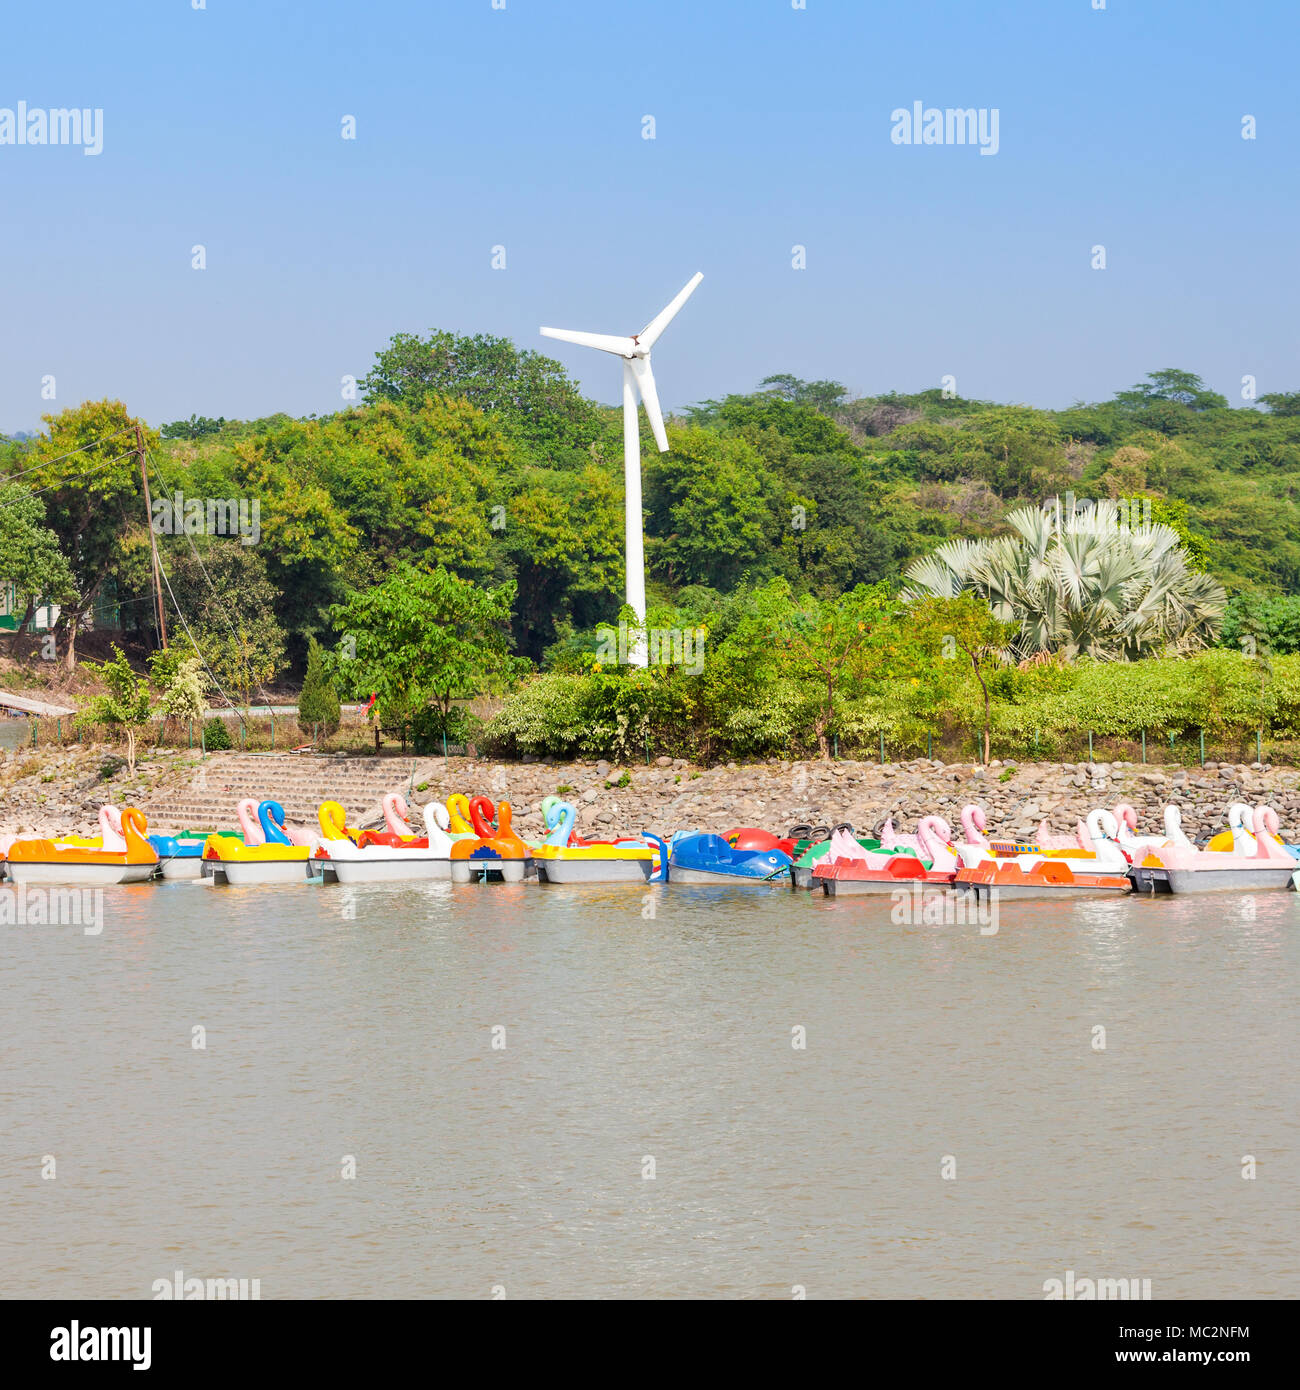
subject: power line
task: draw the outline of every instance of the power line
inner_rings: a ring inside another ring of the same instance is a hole
[[[27,497],[35,497],[49,491],[58,489],[86,478],[108,466],[123,459],[134,456],[136,451],[132,450],[101,462],[75,477],[67,478],[43,488],[27,491]],[[20,505],[25,499],[0,505],[0,510],[7,510]],[[10,480],[0,480],[1,487]]]
[[[77,449],[51,459],[45,460],[31,468],[22,471],[16,474],[8,475],[3,481],[7,483],[35,471],[39,471],[74,455],[93,449],[131,428],[131,426],[123,426],[117,430]]]
[[[246,723],[243,715],[236,704],[224,690],[194,637],[176,600],[164,567],[159,556],[159,569],[178,616],[195,653],[211,679],[214,686],[239,719],[242,725]],[[130,524],[125,512],[125,507],[123,502],[122,517],[124,528]],[[125,601],[137,603],[146,601],[144,597]],[[117,599],[116,601],[120,607],[124,600]],[[134,449],[130,454],[135,455]]]
[[[219,610],[226,623],[236,650],[239,644],[239,639],[231,622],[225,600],[213,581],[191,534],[182,528],[184,534],[202,574],[218,603]],[[160,485],[170,490],[170,485],[162,473],[161,466],[147,449],[146,456],[154,471]],[[256,686],[264,702],[269,705],[270,698],[259,678]],[[169,594],[173,591],[168,583]],[[172,596],[175,605],[174,594]]]
[[[194,637],[176,600],[165,568],[160,559],[159,564],[160,570],[175,609],[193,649],[210,677],[215,687],[239,719],[242,725],[246,724],[243,713],[224,690]]]

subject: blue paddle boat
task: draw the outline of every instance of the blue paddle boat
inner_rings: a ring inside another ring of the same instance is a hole
[[[788,854],[776,849],[758,851],[738,849],[716,834],[677,834],[670,846],[668,881],[682,883],[720,883],[779,884],[789,887],[792,859]]]
[[[208,832],[200,833],[185,831],[176,836],[150,834],[147,838],[159,856],[159,872],[164,879],[198,879],[202,873],[204,846],[208,837]]]

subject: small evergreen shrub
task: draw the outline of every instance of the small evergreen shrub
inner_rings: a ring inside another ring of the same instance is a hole
[[[304,682],[298,703],[298,723],[304,735],[311,737],[317,734],[328,737],[337,732],[341,721],[340,701],[334,686],[325,673],[321,648],[315,638],[310,638],[307,666]]]
[[[221,718],[214,716],[205,723],[203,733],[203,739],[205,750],[209,752],[229,750],[233,746],[227,727]]]

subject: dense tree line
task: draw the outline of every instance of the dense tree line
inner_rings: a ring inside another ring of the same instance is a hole
[[[1229,602],[1183,626],[1171,650],[1186,652],[1207,641],[1250,643],[1276,655],[1300,650],[1300,533],[1300,392],[1278,392],[1236,409],[1189,372],[1167,369],[1104,402],[1051,411],[950,397],[939,391],[854,397],[840,383],[771,376],[755,393],[700,403],[670,425],[671,451],[661,455],[645,441],[645,510],[652,623],[706,628],[731,647],[747,613],[768,612],[778,591],[787,605],[848,604],[865,591],[895,600],[910,566],[939,550],[1011,536],[1010,515],[1060,498],[1124,500],[1175,534],[1179,565]],[[377,356],[356,406],[322,418],[235,421],[197,416],[144,432],[155,508],[160,499],[242,499],[257,505],[257,535],[212,534],[183,510],[159,536],[169,624],[193,634],[217,679],[245,697],[276,680],[302,674],[313,639],[331,652],[372,593],[402,574],[443,575],[496,597],[503,646],[528,669],[598,676],[599,624],[618,619],[623,587],[622,450],[619,413],[585,399],[555,361],[494,337],[397,335]],[[61,603],[60,654],[74,661],[76,635],[99,596],[112,592],[127,628],[152,641],[150,546],[132,416],[123,404],[105,400],[47,417],[39,437],[0,442],[0,555],[26,621],[38,596]],[[1143,655],[1162,651],[1159,624],[1144,629]],[[1096,585],[1108,603],[1124,584]],[[812,720],[814,743],[833,725]]]

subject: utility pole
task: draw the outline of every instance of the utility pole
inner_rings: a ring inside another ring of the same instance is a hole
[[[142,428],[138,422],[135,427],[137,450],[141,473],[146,511],[146,518],[151,546],[153,575],[156,598],[157,615],[161,644],[164,650],[167,646],[167,636],[159,560],[156,539],[156,534],[152,525],[152,510],[146,464],[146,456]]]

